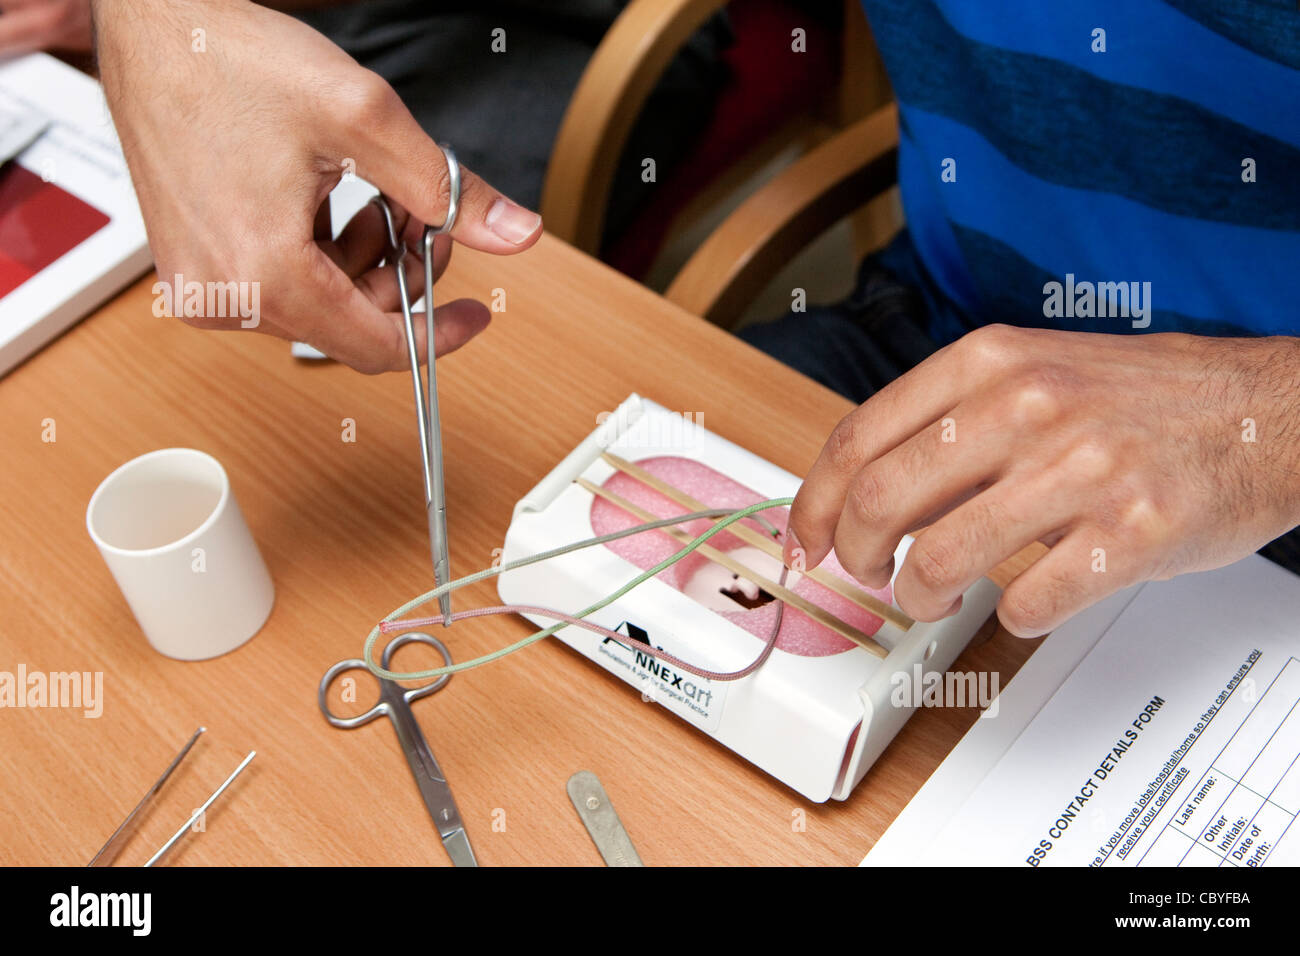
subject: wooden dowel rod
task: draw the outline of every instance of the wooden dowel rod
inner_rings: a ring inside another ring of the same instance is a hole
[[[819,567],[802,571],[807,576],[903,631],[908,630],[914,622],[910,617],[841,577]],[[602,458],[609,464],[692,511],[705,510],[707,506],[637,465],[609,452],[602,452]],[[774,557],[782,560],[782,549],[774,540],[738,521],[726,531]]]
[[[878,657],[885,658],[889,652],[868,635],[785,587],[760,575],[716,548],[704,543],[697,549],[697,553],[757,585],[774,597],[802,611],[810,617]],[[643,509],[614,492],[599,486],[580,476],[576,481],[583,488],[594,495],[602,498],[644,521],[654,521],[659,517]],[[696,537],[677,528],[668,527],[660,529],[684,544]]]

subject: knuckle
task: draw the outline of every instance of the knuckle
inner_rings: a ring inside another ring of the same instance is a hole
[[[449,168],[444,161],[436,160],[430,162],[429,179],[435,206],[440,212],[438,222],[430,224],[436,227],[444,226],[451,211],[452,188]],[[470,182],[463,176],[462,181],[462,191],[459,199],[462,206],[470,194]]]
[[[1005,591],[998,606],[998,615],[1004,626],[1013,634],[1024,637],[1040,635],[1048,630],[1054,622],[1055,602],[1045,588],[1016,587],[1014,585]]]
[[[965,358],[976,365],[988,367],[999,367],[1007,365],[1014,361],[1020,349],[1023,338],[1023,330],[1004,324],[992,324],[970,331],[957,342],[965,354]]]
[[[1018,429],[1028,429],[1042,426],[1057,420],[1066,409],[1065,397],[1058,381],[1050,373],[1040,370],[1021,377],[1012,389],[1006,406],[1008,423]]]
[[[390,84],[376,73],[365,69],[359,77],[351,82],[340,95],[344,116],[352,121],[368,126],[382,121],[396,110],[403,108],[400,98]]]
[[[433,220],[427,224],[437,227],[443,224],[450,209],[452,194],[450,171],[439,148],[431,147],[422,157],[413,160],[415,167],[415,181],[423,184],[429,198],[430,208],[438,210]],[[472,180],[462,167],[461,178],[461,213],[463,216],[465,202],[468,199]]]
[[[1118,513],[1118,528],[1123,539],[1130,545],[1144,551],[1160,548],[1171,539],[1172,523],[1157,501],[1151,495],[1139,494],[1129,498]]]
[[[1062,461],[1063,468],[1078,480],[1089,485],[1102,481],[1115,474],[1119,463],[1117,455],[1109,443],[1097,438],[1090,438],[1078,442],[1068,450]]]
[[[852,415],[841,420],[832,431],[825,446],[825,454],[828,462],[836,472],[849,472],[855,469],[860,457],[860,447]]]
[[[926,535],[917,540],[908,553],[905,563],[912,565],[912,573],[920,587],[932,593],[943,593],[960,583],[960,561],[958,549],[950,542],[933,535]]]
[[[851,484],[846,499],[846,505],[850,514],[864,525],[873,526],[880,524],[887,516],[886,490],[880,477],[874,469],[869,469],[858,474]]]

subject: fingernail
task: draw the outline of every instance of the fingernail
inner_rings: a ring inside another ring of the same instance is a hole
[[[792,528],[787,528],[785,535],[785,540],[783,548],[783,562],[786,567],[792,570],[803,571],[806,567],[806,554],[799,541],[797,536]]]
[[[512,244],[521,244],[536,232],[541,223],[541,216],[523,208],[503,198],[499,198],[492,205],[485,218],[485,225],[496,235]]]

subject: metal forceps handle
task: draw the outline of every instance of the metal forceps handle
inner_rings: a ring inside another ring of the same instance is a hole
[[[425,280],[425,315],[428,356],[425,382],[421,381],[411,300],[404,267],[407,250],[396,229],[391,209],[383,196],[376,196],[374,201],[382,211],[388,235],[389,257],[396,273],[402,308],[408,355],[412,376],[425,486],[425,500],[431,552],[436,584],[440,586],[449,582],[449,551],[446,520],[446,505],[441,434],[436,382],[433,253],[434,238],[438,235],[450,232],[455,224],[459,209],[461,182],[460,168],[452,148],[442,146],[448,169],[449,185],[449,206],[444,222],[439,226],[426,225],[422,239]],[[451,594],[444,594],[438,599],[445,626],[451,625]]]
[[[365,660],[358,658],[338,661],[325,672],[318,687],[318,706],[326,720],[335,728],[350,729],[362,726],[381,716],[395,718],[394,703],[399,698],[407,707],[412,702],[442,689],[452,675],[446,674],[429,683],[416,688],[405,688],[394,682],[380,679],[381,692],[378,702],[362,714],[349,718],[339,717],[332,712],[328,700],[328,689],[339,676],[351,670],[360,670],[370,673]],[[396,650],[408,643],[426,643],[440,653],[447,664],[453,662],[448,648],[434,636],[418,632],[411,632],[396,637],[386,646],[382,655],[382,666],[388,670]]]

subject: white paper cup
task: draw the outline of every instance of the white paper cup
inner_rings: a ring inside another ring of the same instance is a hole
[[[195,449],[173,448],[151,452],[121,465],[98,486],[89,503],[86,515],[87,528],[150,644],[163,655],[184,660],[199,660],[217,656],[237,648],[255,635],[267,618],[274,602],[274,588],[267,568],[248,529],[221,464],[211,456]]]

